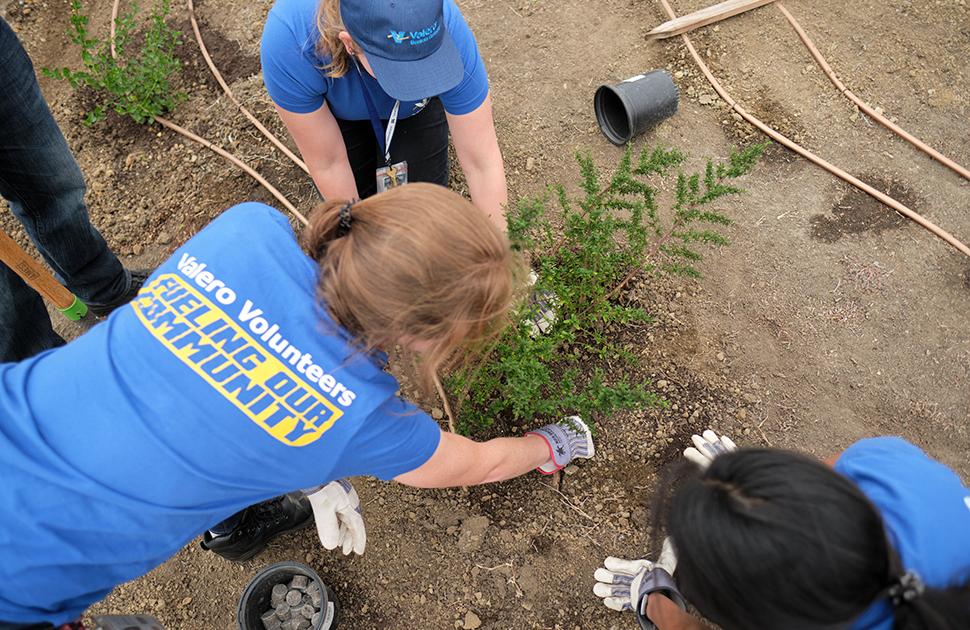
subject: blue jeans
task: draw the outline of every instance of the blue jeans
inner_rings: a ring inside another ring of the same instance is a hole
[[[108,304],[120,298],[129,288],[131,277],[96,229],[90,224],[84,200],[85,184],[83,176],[40,91],[31,61],[10,26],[0,17],[0,180],[0,194],[4,197],[47,263],[66,286],[88,304]],[[64,343],[53,329],[42,298],[5,265],[0,262],[0,362],[16,361]]]

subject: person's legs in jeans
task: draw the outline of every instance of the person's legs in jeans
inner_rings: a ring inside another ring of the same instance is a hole
[[[0,332],[0,362],[13,362],[22,360],[49,349],[63,345],[65,341],[54,331],[42,298],[38,293],[31,288],[13,271],[0,261],[0,322],[3,328]]]
[[[84,301],[94,306],[114,303],[125,295],[131,285],[131,277],[90,222],[84,201],[85,185],[83,176],[40,91],[31,61],[10,26],[0,17],[0,116],[0,193],[7,201],[46,261],[64,283]],[[0,337],[0,360],[5,361],[21,357],[8,356],[4,345],[16,340],[24,347],[40,347],[50,339],[49,320],[46,313],[39,319],[35,316],[36,306],[23,301],[24,287],[11,286],[0,292],[0,319],[6,329]],[[0,282],[13,282],[9,273],[2,273]],[[29,318],[17,313],[22,310],[31,314]],[[24,326],[9,328],[8,322]],[[25,342],[24,338],[34,339],[33,343]]]

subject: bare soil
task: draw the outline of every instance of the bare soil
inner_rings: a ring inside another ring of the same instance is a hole
[[[658,321],[630,337],[641,357],[642,372],[671,403],[667,409],[597,418],[597,457],[561,479],[524,478],[483,488],[427,492],[358,479],[369,533],[368,552],[359,559],[324,552],[311,529],[279,539],[265,554],[238,566],[190,546],[146,577],[118,588],[95,612],[149,612],[173,629],[234,629],[236,600],[252,575],[271,562],[294,558],[312,565],[335,589],[344,607],[343,628],[473,628],[472,611],[485,629],[526,628],[601,630],[635,627],[635,620],[605,610],[591,593],[592,574],[605,555],[642,556],[651,550],[650,505],[663,466],[676,459],[690,432],[712,425],[746,444],[796,448],[827,456],[866,436],[899,433],[970,478],[970,330],[970,262],[928,233],[777,145],[745,183],[746,194],[721,205],[735,220],[729,246],[708,255],[701,280],[633,284],[625,297],[643,304]],[[647,42],[643,34],[665,18],[659,4],[618,0],[461,0],[490,72],[498,128],[513,198],[542,191],[548,183],[576,181],[575,151],[589,151],[601,165],[613,164],[622,152],[601,137],[591,111],[595,87],[655,68],[668,68],[681,88],[680,113],[637,141],[638,147],[658,143],[689,151],[692,167],[759,136],[716,98],[678,40]],[[899,199],[964,240],[970,239],[970,184],[924,156],[855,110],[819,71],[779,11],[768,6],[695,33],[694,43],[733,96],[752,112],[809,148]],[[848,87],[909,130],[963,165],[970,164],[970,9],[965,1],[791,1],[790,7]],[[225,208],[244,199],[273,199],[222,159],[157,127],[140,127],[116,118],[91,129],[80,124],[86,97],[43,78],[40,83],[89,181],[91,218],[130,267],[152,267]],[[308,179],[269,147],[216,88],[199,56],[182,6],[174,18],[184,33],[182,86],[191,94],[173,120],[240,154],[303,208],[316,197]],[[204,37],[233,90],[266,124],[283,133],[259,77],[258,40],[270,1],[207,0],[197,7]],[[65,37],[69,12],[67,0],[0,0],[0,8],[24,41],[38,67],[78,62]],[[94,33],[106,33],[110,1],[88,2]],[[705,0],[677,0],[674,8],[682,14],[710,3]]]

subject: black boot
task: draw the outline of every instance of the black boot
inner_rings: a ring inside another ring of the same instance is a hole
[[[200,544],[203,549],[209,550],[231,561],[242,562],[252,558],[263,550],[271,540],[286,532],[302,529],[312,524],[313,520],[312,508],[308,500],[300,493],[285,495],[251,506],[220,523],[204,533]]]
[[[121,296],[115,300],[107,304],[97,305],[88,304],[88,309],[91,314],[98,317],[106,317],[116,309],[130,302],[137,294],[151,273],[149,270],[130,270],[130,281],[128,290]]]

